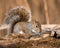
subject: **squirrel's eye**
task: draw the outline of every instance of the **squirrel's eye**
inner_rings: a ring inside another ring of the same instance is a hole
[[[38,27],[37,25],[36,27]]]

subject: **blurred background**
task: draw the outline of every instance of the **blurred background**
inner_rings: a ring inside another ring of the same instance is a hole
[[[16,7],[17,6],[24,6],[28,9],[26,10],[31,10],[32,14],[32,18],[33,20],[37,20],[42,24],[60,24],[60,0],[0,0],[0,25],[1,25],[3,21],[6,16],[6,13],[11,9]]]

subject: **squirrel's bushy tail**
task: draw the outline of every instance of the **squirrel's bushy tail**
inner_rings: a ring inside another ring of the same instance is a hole
[[[12,22],[17,22],[18,20],[24,22],[24,21],[27,22],[31,21],[31,12],[24,7],[19,7],[21,8],[17,7],[12,9],[8,12],[8,13],[4,21],[4,23],[9,24],[14,23]]]
[[[7,31],[8,34],[13,32],[14,25],[18,22],[27,22],[31,21],[31,12],[26,9],[27,8],[22,7],[18,8],[20,7],[18,7],[11,9],[8,13],[8,14],[5,19],[4,22],[4,24],[6,24],[10,26],[8,29],[8,33]]]

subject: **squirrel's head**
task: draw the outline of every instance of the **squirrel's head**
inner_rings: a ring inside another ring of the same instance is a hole
[[[36,33],[40,33],[41,31],[41,25],[38,21],[34,20],[36,21],[32,21],[32,31]]]

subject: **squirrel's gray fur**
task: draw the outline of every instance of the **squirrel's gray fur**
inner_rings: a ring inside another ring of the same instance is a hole
[[[41,31],[41,26],[39,22],[37,21],[33,21],[31,22],[19,22],[14,26],[14,30],[13,30],[15,34],[27,34],[36,35],[40,35]]]

